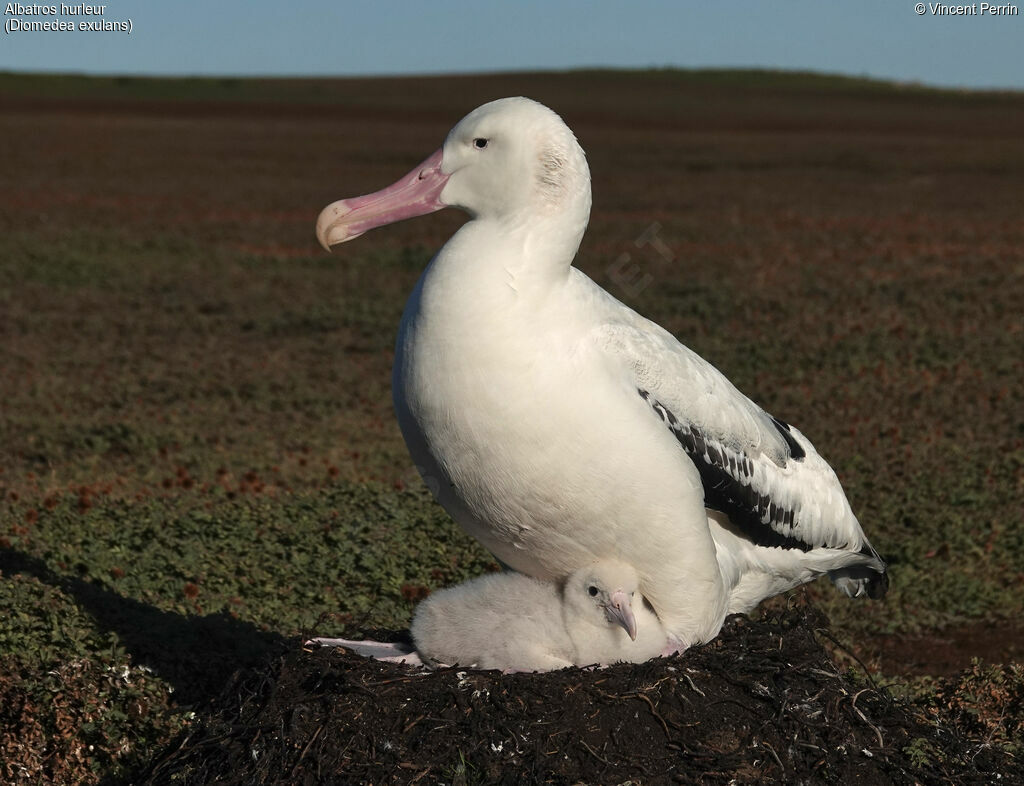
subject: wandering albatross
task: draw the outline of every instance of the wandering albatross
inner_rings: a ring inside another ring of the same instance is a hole
[[[417,606],[410,628],[412,644],[326,638],[313,639],[310,643],[347,648],[356,654],[385,661],[429,668],[453,666],[513,671],[547,671],[573,666],[609,665],[620,662],[643,662],[664,653],[668,640],[661,622],[639,592],[639,576],[631,565],[609,558],[579,568],[561,584],[543,581],[512,571],[484,575],[430,595]]]
[[[662,653],[667,639],[660,621],[637,592],[639,579],[633,567],[615,560],[604,560],[583,567],[569,576],[563,587],[510,571],[485,575],[430,595],[418,605],[410,629],[417,655],[427,665],[452,665],[509,671],[547,671],[571,666],[608,665],[618,662],[643,662]]]
[[[371,195],[333,202],[318,217],[316,235],[326,250],[380,225],[454,206],[471,215],[427,266],[406,305],[398,333],[392,391],[399,425],[417,468],[449,515],[508,567],[542,580],[559,581],[595,560],[619,559],[636,567],[641,591],[651,603],[677,651],[717,636],[727,613],[751,611],[761,600],[827,574],[846,595],[881,597],[887,588],[886,565],[863,533],[834,472],[800,430],[771,416],[736,389],[724,375],[656,324],[623,305],[572,265],[588,221],[591,204],[590,176],[584,152],[558,114],[527,98],[504,98],[476,108],[452,129],[441,148],[395,184]]]

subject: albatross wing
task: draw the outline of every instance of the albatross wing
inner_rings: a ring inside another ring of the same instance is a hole
[[[803,552],[822,550],[842,552],[841,566],[834,560],[827,563],[835,581],[846,594],[882,596],[887,585],[884,562],[868,542],[834,471],[799,430],[773,417],[740,392],[715,367],[678,342],[670,333],[605,295],[606,320],[593,336],[610,361],[626,371],[635,395],[649,407],[652,415],[661,419],[698,470],[705,491],[705,507],[723,513],[736,534],[756,547],[794,549]]]

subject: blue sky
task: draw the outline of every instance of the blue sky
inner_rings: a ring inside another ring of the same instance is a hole
[[[1024,89],[1024,0],[1011,4],[1021,11],[1015,16],[947,16],[915,12],[916,0],[737,0],[602,2],[595,0],[523,0],[500,3],[463,0],[388,2],[229,0],[158,2],[154,0],[109,0],[101,17],[58,17],[66,21],[97,20],[132,23],[132,32],[8,32],[0,43],[0,70],[179,75],[368,75],[610,67],[769,67],[873,76],[936,85]],[[53,20],[52,16],[5,14],[5,22]]]

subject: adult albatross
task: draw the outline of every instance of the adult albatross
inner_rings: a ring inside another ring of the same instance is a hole
[[[508,567],[543,580],[560,580],[594,560],[617,559],[636,567],[642,593],[654,607],[676,651],[716,636],[727,613],[749,611],[762,600],[827,573],[846,595],[880,597],[887,587],[886,564],[869,544],[832,469],[800,431],[762,411],[713,367],[657,325],[624,306],[572,265],[590,216],[591,188],[585,154],[559,115],[527,98],[505,98],[478,107],[452,129],[441,148],[394,185],[373,194],[332,203],[317,218],[317,237],[327,250],[378,226],[453,205],[471,216],[430,262],[407,302],[399,329],[393,375],[393,397],[400,427],[415,463],[443,508]]]

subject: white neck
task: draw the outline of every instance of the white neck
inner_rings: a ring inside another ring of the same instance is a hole
[[[479,216],[465,224],[448,242],[435,262],[464,276],[463,286],[472,286],[470,282],[500,276],[503,283],[523,295],[533,292],[541,296],[545,287],[553,287],[566,279],[584,234],[589,216],[589,197],[584,210],[582,204],[573,210],[563,210],[549,214],[537,210],[522,211],[497,217]]]

